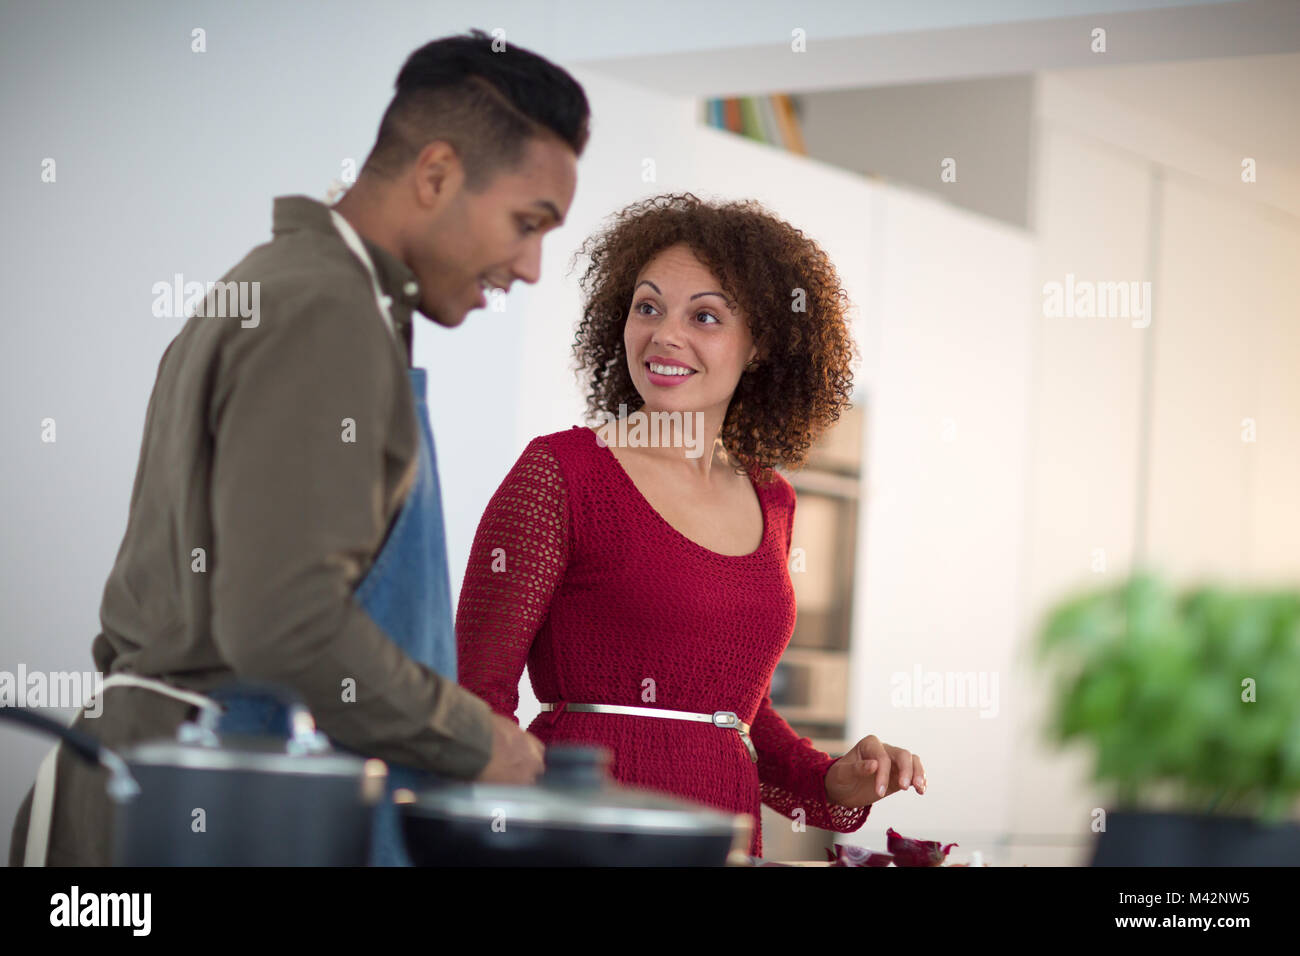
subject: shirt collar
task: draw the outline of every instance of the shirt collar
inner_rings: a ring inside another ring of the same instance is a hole
[[[382,292],[392,299],[391,309],[394,321],[400,334],[408,340],[413,311],[418,305],[420,298],[419,286],[414,273],[407,265],[387,250],[367,238],[361,238],[371,257]],[[330,207],[308,196],[296,195],[275,197],[273,207],[273,234],[297,230],[326,233],[342,243],[342,239],[335,228],[330,213]]]

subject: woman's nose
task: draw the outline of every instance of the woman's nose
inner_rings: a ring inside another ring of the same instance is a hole
[[[669,345],[680,348],[685,336],[689,321],[682,317],[674,318],[670,315],[663,322],[659,323],[652,335],[652,342],[657,345]]]

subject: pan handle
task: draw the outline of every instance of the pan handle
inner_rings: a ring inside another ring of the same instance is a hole
[[[126,763],[116,752],[105,746],[92,736],[67,726],[52,718],[27,708],[0,706],[0,720],[7,720],[59,738],[73,752],[85,761],[102,766],[109,771],[108,794],[118,800],[129,799],[139,793],[139,786],[130,773]]]
[[[90,763],[101,763],[101,754],[106,748],[95,738],[83,732],[75,730],[48,716],[26,708],[16,707],[0,707],[0,720],[6,719],[59,738],[81,757]]]

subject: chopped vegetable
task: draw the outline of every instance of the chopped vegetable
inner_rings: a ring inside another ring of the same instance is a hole
[[[866,848],[841,844],[834,844],[834,850],[827,849],[827,853],[831,866],[860,866],[883,867],[887,866],[894,862],[894,858],[888,854],[877,853]]]
[[[949,852],[957,843],[942,845],[938,842],[916,840],[904,837],[889,827],[887,831],[887,844],[889,853],[879,853],[866,848],[836,843],[833,850],[826,850],[831,866],[853,867],[858,866],[885,867],[892,864],[899,867],[942,867]]]
[[[889,827],[887,831],[887,845],[889,852],[893,855],[895,864],[901,867],[912,867],[941,866],[952,847],[959,844],[951,843],[944,846],[935,841],[924,841],[905,838]]]

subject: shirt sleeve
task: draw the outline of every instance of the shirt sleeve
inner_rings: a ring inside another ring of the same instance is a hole
[[[377,316],[371,324],[357,299],[317,289],[264,316],[257,328],[232,328],[213,372],[209,426],[212,432],[212,634],[221,655],[238,676],[284,684],[299,692],[322,730],[350,750],[463,779],[473,779],[491,759],[491,713],[485,703],[405,654],[369,617],[352,594],[382,544],[387,528],[384,468],[402,424],[414,434],[414,414],[397,405],[411,400],[401,385],[401,360]],[[403,435],[397,444],[409,450],[410,437]]]
[[[799,736],[774,708],[770,701],[770,683],[751,726],[751,738],[758,756],[758,769],[762,802],[792,820],[800,810],[807,825],[837,832],[854,832],[861,827],[869,815],[870,807],[851,808],[832,803],[826,798],[825,777],[835,758],[813,747],[810,740]],[[791,551],[796,496],[792,488],[781,478],[786,492],[787,510],[785,523],[787,562]]]
[[[534,638],[548,614],[551,600],[565,573],[569,552],[569,519],[565,483],[559,465],[545,442],[539,438],[530,443],[492,497],[482,517],[474,539],[459,600],[456,626],[458,642],[458,672],[461,684],[475,693],[498,713],[517,720],[518,687]]]
[[[765,693],[751,728],[751,737],[758,755],[758,769],[762,802],[792,820],[800,810],[807,825],[837,832],[853,832],[863,826],[871,807],[851,808],[832,803],[826,797],[825,776],[835,758],[813,747],[809,739],[800,737],[772,706],[769,695]]]

